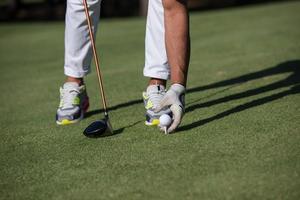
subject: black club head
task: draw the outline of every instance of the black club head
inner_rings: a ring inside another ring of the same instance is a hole
[[[109,119],[101,119],[103,120],[96,121],[92,123],[85,129],[83,133],[86,137],[95,138],[108,136],[113,134],[113,130],[109,121]]]

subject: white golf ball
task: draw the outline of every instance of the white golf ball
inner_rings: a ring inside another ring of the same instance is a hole
[[[162,115],[161,115],[159,119],[160,123],[160,126],[163,127],[167,127],[171,124],[172,120],[170,116],[168,114],[164,114]]]

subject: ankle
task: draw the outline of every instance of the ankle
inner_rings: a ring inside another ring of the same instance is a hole
[[[148,83],[148,86],[153,85],[164,85],[162,86],[166,87],[166,83],[167,81],[162,79],[152,78],[151,77]]]
[[[83,78],[79,78],[67,76],[67,78],[65,82],[74,82],[78,84],[80,86],[84,84],[84,79]]]

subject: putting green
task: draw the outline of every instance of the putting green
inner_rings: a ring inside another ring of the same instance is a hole
[[[89,124],[102,116],[95,72],[89,75],[86,81],[91,101],[91,107],[86,119],[78,124],[60,127],[55,124],[55,115],[59,97],[59,87],[63,81],[63,48],[64,22],[46,23],[22,23],[0,24],[0,87],[1,91],[0,124],[0,199],[171,199],[299,199],[300,195],[300,134],[300,71],[299,20],[300,2],[293,1],[283,3],[258,5],[206,12],[195,12],[191,14],[192,53],[186,104],[186,114],[178,133],[167,136],[159,133],[157,128],[144,127],[144,110],[141,99],[142,92],[146,85],[147,80],[142,77],[145,20],[141,18],[104,20],[97,35],[97,44],[100,54],[108,102],[111,109],[110,116],[117,135],[100,139],[87,139],[82,134],[83,129]]]

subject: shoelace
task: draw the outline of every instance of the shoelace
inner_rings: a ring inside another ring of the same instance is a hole
[[[63,93],[62,96],[63,94],[62,101],[63,102],[62,106],[65,110],[65,108],[71,108],[75,106],[73,106],[74,100],[79,93],[79,91],[75,90],[69,90],[63,89]]]
[[[153,105],[153,108],[157,107],[159,104],[162,98],[162,97],[166,92],[164,90],[160,90],[156,92],[151,92],[147,95],[149,95],[149,98]]]

